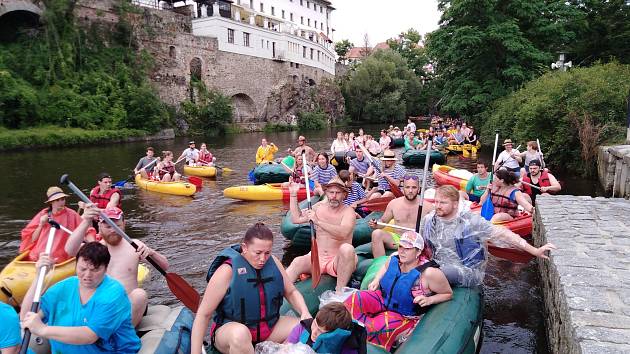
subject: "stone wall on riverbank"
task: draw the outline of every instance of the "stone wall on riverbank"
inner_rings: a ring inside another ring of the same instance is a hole
[[[539,261],[549,344],[552,353],[630,353],[630,202],[624,199],[593,198],[584,196],[538,196],[534,224],[534,237],[536,246],[550,241],[559,248],[553,252],[549,261]]]
[[[617,146],[600,146],[598,152],[598,159],[597,163],[598,175],[600,183],[608,195],[626,198],[630,198],[630,145],[619,145]]]

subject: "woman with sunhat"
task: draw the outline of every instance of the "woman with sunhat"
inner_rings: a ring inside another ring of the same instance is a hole
[[[389,351],[394,344],[413,330],[421,317],[433,305],[452,299],[452,290],[443,272],[439,269],[439,265],[430,259],[431,254],[421,235],[413,231],[406,231],[401,235],[398,246],[398,252],[393,254],[389,257],[370,283],[367,290],[357,292],[347,299],[344,303],[354,319],[364,324],[367,332],[368,341]]]
[[[68,196],[62,189],[56,186],[48,187],[46,194],[46,201],[47,207],[38,212],[21,232],[21,236],[20,253],[30,249],[30,253],[26,256],[25,261],[37,261],[41,253],[45,251],[46,242],[51,227],[47,220],[52,219],[64,227],[70,230],[74,230],[82,221],[81,216],[76,212],[66,206],[66,199]],[[57,264],[71,258],[64,250],[65,244],[69,236],[64,230],[57,230],[55,236],[51,253],[51,257]],[[94,233],[85,236],[91,241],[94,241]]]

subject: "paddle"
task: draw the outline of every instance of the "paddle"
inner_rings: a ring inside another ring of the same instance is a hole
[[[380,168],[378,168],[369,152],[360,142],[357,142],[357,144],[363,152],[370,162],[370,164],[374,166],[379,174],[383,173]],[[399,186],[395,185],[388,180],[387,180],[390,187],[390,191],[396,196],[394,197],[399,197],[403,195],[403,194],[400,190]]]
[[[494,206],[491,199],[491,188],[487,188],[487,197],[482,206],[481,212],[481,216],[490,221],[494,214]],[[499,130],[496,130],[494,149],[492,162],[491,166],[494,168],[496,157],[498,145],[499,135]],[[496,171],[493,170],[488,185],[490,187],[492,183],[493,178]]]
[[[398,226],[398,225],[380,222],[375,223],[380,226],[387,227],[389,227],[405,231],[411,231],[418,232],[414,229],[402,226]]]
[[[418,207],[417,219],[415,229],[415,233],[419,233],[420,226],[423,206],[424,200],[424,195],[425,191],[430,159],[430,155],[432,142],[432,139],[428,139],[427,147],[426,152],[425,158],[425,162],[423,174],[421,191],[420,196],[420,203]]]
[[[41,294],[43,289],[45,276],[47,271],[47,266],[42,266],[39,270],[38,276],[36,280],[36,286],[34,295],[31,307],[31,312],[36,313],[39,311],[40,301]],[[60,225],[49,217],[48,222],[51,226],[45,248],[45,253],[50,255],[51,252],[56,231],[60,229]],[[26,354],[28,349],[31,333],[29,329],[25,328],[20,351],[20,354]]]
[[[165,277],[169,288],[176,297],[187,307],[193,312],[196,312],[199,305],[200,299],[199,293],[178,274],[167,272],[149,256],[145,259],[157,270]],[[102,211],[100,211],[100,218],[106,222],[111,227],[122,237],[136,249],[139,246]],[[60,179],[60,183],[65,184],[82,200],[86,203],[91,203],[88,197],[75,185],[70,180],[68,175],[64,174]]]
[[[366,208],[372,211],[384,211],[389,203],[393,198],[391,197],[379,197],[367,201],[363,203],[358,205],[358,206]]]
[[[113,184],[114,187],[124,187],[124,185],[132,179],[135,178],[136,174],[132,174],[134,175],[130,175],[126,180],[119,181]],[[143,170],[144,170],[149,167],[156,163],[159,160],[156,158],[147,165],[140,169]]]
[[[543,169],[545,166],[544,160],[543,158],[542,149],[538,138],[537,137],[538,153],[539,153],[542,167]]]
[[[316,234],[314,224],[312,220],[309,220],[311,237],[311,266],[312,284],[312,288],[316,288],[320,281],[321,277],[321,271],[319,261],[318,248],[316,238]],[[308,165],[306,160],[305,149],[302,152],[304,178],[308,181],[308,171],[307,167]],[[308,205],[308,209],[312,210],[310,191],[310,187],[307,183],[306,187],[306,192]]]
[[[522,183],[536,189],[541,190],[541,188],[537,186],[530,183],[528,183],[524,181],[521,179],[522,180],[518,180]]]
[[[200,191],[203,187],[203,181],[201,178],[194,176],[188,176],[180,175],[180,178],[182,178],[186,180],[190,183],[194,185],[196,188],[196,192]],[[162,169],[159,170],[162,171],[166,173],[170,173],[169,171]],[[178,182],[176,181],[169,181],[172,182]]]

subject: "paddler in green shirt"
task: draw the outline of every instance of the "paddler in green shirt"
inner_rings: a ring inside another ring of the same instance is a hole
[[[468,181],[465,192],[469,194],[469,200],[475,202],[479,202],[481,197],[484,193],[490,181],[491,175],[487,170],[487,165],[483,162],[477,162],[477,174],[473,175]]]

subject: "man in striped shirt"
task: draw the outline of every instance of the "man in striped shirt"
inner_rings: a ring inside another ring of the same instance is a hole
[[[377,191],[372,194],[370,198],[371,199],[379,197],[394,197],[394,194],[391,192],[390,183],[398,187],[406,173],[406,170],[395,162],[397,161],[395,154],[392,150],[386,150],[380,160],[373,160],[373,164],[368,171],[368,175],[375,169],[380,172],[379,175]]]
[[[369,197],[372,193],[372,191],[366,193],[365,191],[359,183],[355,181],[355,174],[350,172],[347,170],[341,170],[339,173],[339,177],[345,184],[348,188],[349,192],[343,203],[353,208],[361,218],[368,214],[362,209],[357,206],[367,201]]]

